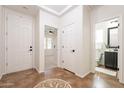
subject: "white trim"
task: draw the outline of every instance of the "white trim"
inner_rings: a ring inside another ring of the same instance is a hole
[[[46,71],[44,70],[45,71],[40,71],[39,69],[35,67],[35,68],[38,73],[42,73]]]
[[[76,73],[74,74],[82,78],[86,77],[87,75],[91,73],[91,71],[88,72],[83,75],[80,75]]]
[[[123,63],[122,59],[123,61],[122,50],[122,46],[123,48],[122,43],[122,39],[123,41],[122,34],[123,36],[122,31],[122,24],[123,26],[122,21],[122,15],[120,15],[119,18],[119,25],[120,23],[119,30],[119,35],[120,39],[119,37],[119,43],[120,47],[118,51],[118,58],[119,56],[118,61],[119,70],[118,74],[119,82],[123,82],[124,84],[123,79]]]
[[[45,10],[58,16],[60,14],[54,10],[47,7],[43,5],[40,5],[39,7]]]
[[[71,5],[69,5],[59,13],[59,17],[60,16],[70,9],[70,8],[74,7]]]
[[[6,9],[4,6],[4,25],[5,37],[5,60],[4,65],[5,69],[4,72],[6,75],[7,71],[6,63],[7,61],[7,50],[6,52],[7,44],[7,36],[6,35],[7,29],[6,16],[7,18]]]
[[[58,16],[60,16],[70,9],[71,7],[72,9],[73,5],[69,5],[60,12],[58,12],[54,10],[43,5],[38,5],[39,7],[45,10]]]
[[[31,15],[32,19],[32,49],[33,47],[32,56],[32,66],[34,69],[35,65],[35,18],[32,16]]]
[[[61,32],[60,27],[58,27],[57,34],[57,67],[62,67],[60,66],[61,58]]]
[[[1,73],[0,78],[1,81],[3,75]]]
[[[36,66],[35,69],[38,73],[41,73]]]
[[[45,71],[40,71],[35,65],[33,69],[35,69],[39,74]]]

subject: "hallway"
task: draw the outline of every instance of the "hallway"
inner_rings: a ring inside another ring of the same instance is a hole
[[[36,70],[32,70],[32,69],[24,71],[14,73],[3,76],[2,80],[0,80],[0,87],[4,87],[4,88],[8,87],[15,88],[31,88],[33,87],[38,83],[46,79],[53,78],[57,78],[62,79],[70,83],[70,85],[74,88],[124,88],[124,85],[123,85],[119,83],[118,82],[114,77],[110,76],[100,73],[93,74],[91,73],[86,76],[87,77],[81,78],[73,74],[72,73],[60,68],[53,68],[53,69],[46,71],[45,72],[45,73],[38,74]]]

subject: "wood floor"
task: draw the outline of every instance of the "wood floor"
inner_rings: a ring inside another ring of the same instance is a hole
[[[33,87],[40,82],[46,79],[53,78],[57,78],[62,79],[70,83],[70,85],[74,88],[124,88],[124,85],[119,83],[114,77],[110,76],[100,73],[93,74],[91,73],[86,76],[87,77],[81,78],[77,76],[72,73],[60,68],[53,68],[53,69],[43,72],[45,73],[38,74],[36,70],[32,69],[24,71],[14,73],[6,75],[4,75],[2,79],[0,81],[0,87],[3,88],[1,87],[7,88],[5,87],[14,88],[31,88]]]

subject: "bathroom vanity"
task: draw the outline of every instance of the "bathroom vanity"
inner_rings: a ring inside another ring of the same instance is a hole
[[[104,58],[105,62],[105,66],[106,68],[110,68],[116,70],[117,70],[118,66],[118,52],[116,51],[105,51],[104,54],[105,55]]]

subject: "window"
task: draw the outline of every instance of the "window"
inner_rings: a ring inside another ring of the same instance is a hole
[[[53,39],[51,38],[47,38],[49,37],[45,38],[44,44],[44,48],[47,49],[52,49],[52,45]]]
[[[96,30],[96,41],[95,39],[96,43],[96,49],[101,49],[102,47],[103,41],[104,43],[103,38],[103,31],[105,30]]]
[[[52,49],[52,38],[47,38],[47,49]]]
[[[96,33],[96,43],[103,43],[103,30],[97,30]]]

